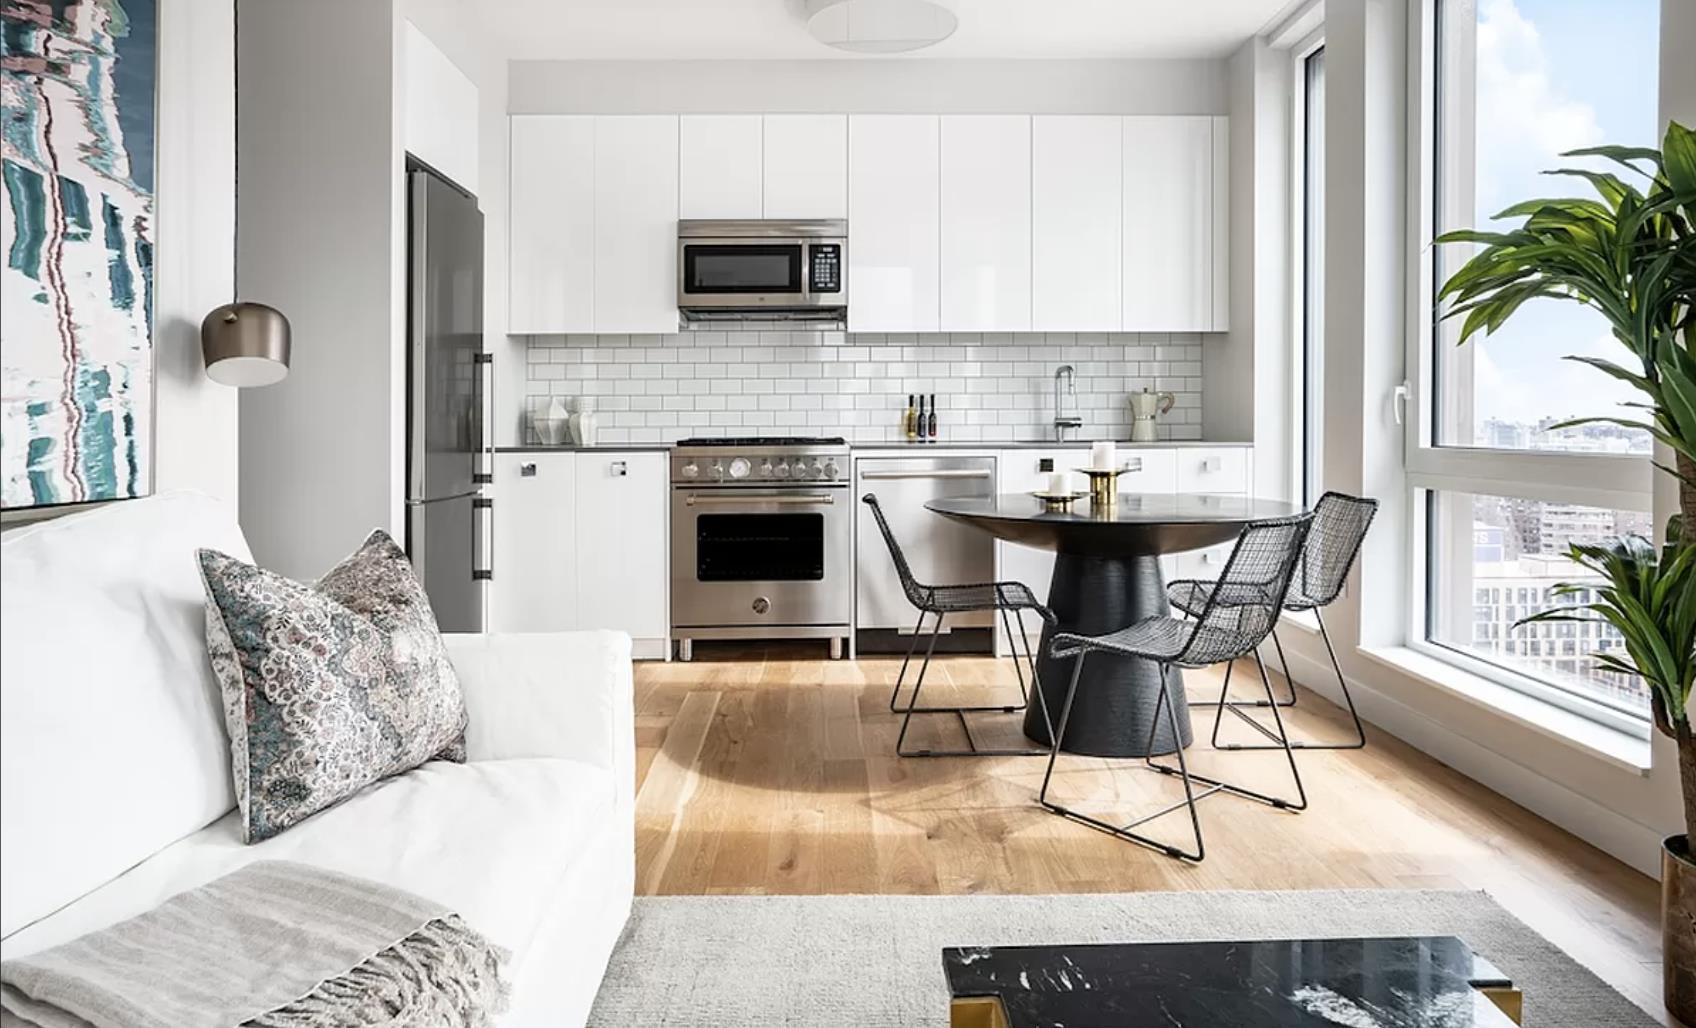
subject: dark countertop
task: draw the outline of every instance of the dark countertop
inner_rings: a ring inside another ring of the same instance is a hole
[[[494,450],[498,453],[541,453],[564,452],[668,452],[673,446],[668,443],[630,443],[586,446],[575,444],[531,444],[511,446],[497,446]]]

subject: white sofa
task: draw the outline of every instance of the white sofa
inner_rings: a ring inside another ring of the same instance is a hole
[[[199,494],[176,493],[112,506],[15,529],[0,535],[0,959],[25,955],[130,917],[255,859],[289,859],[376,879],[446,903],[511,955],[512,1006],[503,1026],[582,1025],[630,909],[634,883],[634,742],[630,639],[618,633],[460,636],[447,640],[469,705],[468,763],[435,763],[377,784],[264,843],[243,846],[235,820],[227,737],[205,650],[202,593],[194,551],[201,545],[248,557],[230,510]]]

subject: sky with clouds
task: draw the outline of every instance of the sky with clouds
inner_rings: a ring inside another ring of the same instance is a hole
[[[1542,176],[1541,170],[1581,163],[1558,156],[1561,151],[1594,144],[1656,145],[1657,107],[1658,0],[1478,0],[1477,225],[1490,228],[1489,217],[1513,203],[1535,196],[1592,195],[1583,180]],[[1631,389],[1591,369],[1558,359],[1562,354],[1586,354],[1630,361],[1630,352],[1610,336],[1606,320],[1574,303],[1548,300],[1531,303],[1481,345],[1475,356],[1475,409],[1478,423],[1489,417],[1532,424],[1544,416],[1620,414],[1619,402],[1635,398]]]

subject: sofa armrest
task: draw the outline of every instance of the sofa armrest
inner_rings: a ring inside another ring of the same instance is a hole
[[[443,636],[464,693],[469,721],[466,738],[469,761],[555,756],[577,760],[613,771],[619,804],[633,803],[635,766],[632,656],[630,636],[616,631],[512,634],[450,634]]]

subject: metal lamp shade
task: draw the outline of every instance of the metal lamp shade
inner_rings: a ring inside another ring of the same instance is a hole
[[[201,339],[208,378],[221,384],[237,387],[265,386],[281,381],[287,374],[291,352],[291,333],[289,323],[282,313],[267,305],[247,301],[217,307],[207,315],[201,324]]]

